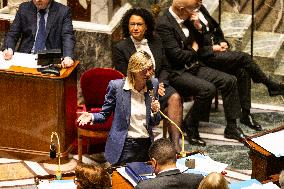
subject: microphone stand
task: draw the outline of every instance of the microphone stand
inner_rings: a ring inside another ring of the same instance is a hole
[[[60,147],[60,143],[58,134],[56,132],[52,132],[51,137],[51,144],[53,140],[53,136],[56,136],[58,145],[58,166],[56,172],[56,178],[57,180],[61,180],[62,176],[61,170],[60,167],[60,158],[61,154]]]
[[[182,149],[180,153],[178,154],[182,157],[186,157],[187,154],[184,149],[184,135],[182,131],[177,124],[173,121],[160,110],[159,109],[159,113],[172,124],[176,127],[181,134],[182,136]],[[153,88],[154,88],[151,80],[147,80],[146,84],[148,92],[149,92],[149,96],[153,99],[151,100],[155,100]]]
[[[186,153],[187,154],[184,149],[185,145],[184,142],[184,135],[182,131],[176,123],[174,122],[160,110],[159,109],[159,113],[165,118],[172,124],[176,127],[181,134],[182,138],[182,149],[180,153],[181,158],[182,157],[186,157]]]

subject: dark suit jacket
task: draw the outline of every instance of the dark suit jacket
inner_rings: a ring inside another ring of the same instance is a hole
[[[105,122],[112,112],[114,112],[114,115],[111,129],[109,133],[105,148],[105,156],[108,162],[112,164],[117,163],[121,155],[125,141],[128,132],[128,128],[130,123],[131,103],[131,92],[128,90],[124,90],[123,88],[125,81],[124,79],[119,79],[110,81],[105,98],[104,104],[100,113],[94,113],[94,122],[99,123]],[[152,128],[156,125],[158,125],[161,118],[159,113],[151,115],[151,105],[152,99],[149,95],[149,92],[145,93],[146,115],[146,121],[147,129],[149,133],[151,139],[153,140],[153,135]],[[158,83],[157,79],[152,79],[154,90],[154,95],[157,99],[158,97],[157,95]]]
[[[198,41],[199,43],[198,44],[201,49],[205,49],[210,51],[210,52],[210,53],[206,53],[206,51],[200,51],[199,54],[200,59],[206,62],[206,59],[209,57],[213,57],[215,52],[213,53],[211,53],[212,50],[213,52],[213,50],[212,46],[216,44],[220,44],[221,42],[225,42],[229,45],[228,41],[226,41],[223,33],[221,29],[219,24],[212,18],[206,8],[202,5],[200,8],[200,13],[201,11],[205,18],[208,22],[209,31],[206,30],[204,26],[202,29],[202,33],[198,32],[197,31],[194,27],[192,22],[188,23],[190,24],[191,32],[193,32],[197,34]]]
[[[159,80],[159,82],[163,82],[166,85],[168,85],[168,73],[169,67],[164,51],[161,40],[158,36],[154,36],[154,38],[150,40],[148,40],[148,44],[151,51],[155,60],[155,64],[156,66],[155,71],[155,75]],[[113,51],[113,63],[116,69],[123,73],[125,76],[127,73],[127,69],[129,60],[132,54],[136,53],[136,49],[134,44],[130,37],[127,38],[119,42],[114,46]]]
[[[197,189],[199,185],[199,184],[203,178],[203,176],[198,174],[194,174],[182,173],[177,169],[176,170],[172,170],[164,172],[158,174],[156,178],[146,180],[142,181],[136,185],[135,189]]]
[[[73,30],[71,14],[70,8],[54,1],[55,0],[51,0],[48,15],[46,26],[46,49],[61,49],[64,57],[68,56],[74,59],[73,52],[75,43],[75,39]],[[19,39],[21,38],[17,51],[25,53],[31,53],[32,48],[34,43],[37,29],[37,9],[33,2],[29,1],[21,4],[9,31],[6,36],[4,44],[4,48],[11,48],[15,52],[16,45]]]
[[[167,9],[164,15],[160,17],[158,21],[157,20],[156,30],[162,40],[165,51],[169,62],[172,69],[172,72],[181,75],[185,70],[185,64],[189,67],[194,63],[200,59],[198,53],[205,53],[209,54],[209,53],[213,54],[212,48],[208,49],[199,49],[197,53],[191,46],[193,41],[197,41],[199,43],[203,43],[202,39],[199,35],[197,31],[190,28],[190,24],[187,24],[190,31],[190,36],[188,37],[185,36],[181,28],[175,19]]]

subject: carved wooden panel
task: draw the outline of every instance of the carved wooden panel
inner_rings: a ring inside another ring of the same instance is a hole
[[[67,5],[71,8],[72,12],[72,19],[74,20],[81,21],[85,21],[89,22],[91,20],[90,16],[91,14],[91,8],[90,1],[88,0],[86,0],[87,4],[87,9],[86,9],[80,4],[78,0],[68,0],[67,3]]]

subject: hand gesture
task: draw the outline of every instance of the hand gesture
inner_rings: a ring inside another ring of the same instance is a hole
[[[151,104],[151,108],[153,113],[157,113],[160,109],[160,104],[158,100],[154,100]]]
[[[12,58],[13,54],[13,51],[10,47],[9,49],[5,49],[3,52],[3,58],[6,60],[10,60]]]
[[[160,96],[164,96],[165,95],[165,91],[164,84],[163,83],[159,83],[158,93]]]
[[[221,42],[220,45],[223,50],[227,50],[229,48],[227,42]]]
[[[83,126],[89,123],[90,121],[92,126],[92,114],[87,112],[84,112],[82,115],[81,114],[77,120],[77,121],[81,127],[82,126]]]
[[[74,63],[73,59],[69,57],[65,57],[62,61],[61,64],[62,68],[66,68],[71,67]]]

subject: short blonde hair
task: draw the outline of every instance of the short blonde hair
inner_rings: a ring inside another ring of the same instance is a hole
[[[213,172],[209,174],[200,182],[198,189],[229,189],[228,183],[224,177],[221,173]]]
[[[137,52],[136,52],[130,57],[128,67],[127,73],[127,77],[130,83],[133,84],[134,84],[134,73],[137,73],[150,67],[153,65],[150,55],[144,51],[139,51]]]
[[[279,177],[279,183],[280,187],[284,187],[284,170],[282,170]]]

